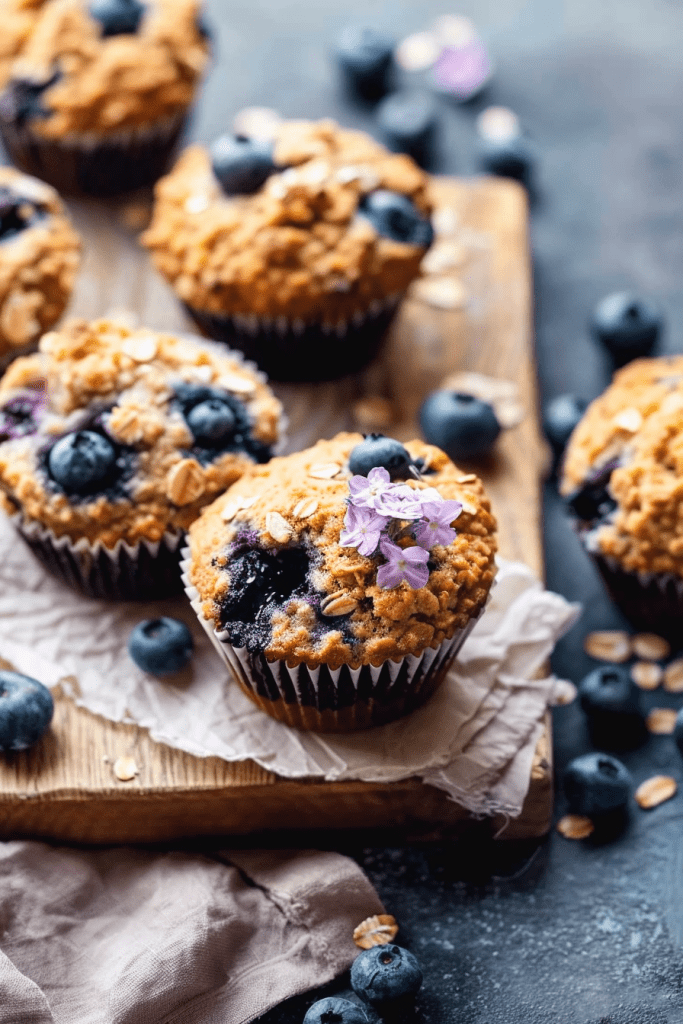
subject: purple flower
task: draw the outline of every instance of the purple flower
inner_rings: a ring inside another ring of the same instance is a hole
[[[428,488],[420,490],[408,488],[408,493],[402,506],[402,518],[416,520],[422,518],[424,514],[423,509],[426,503],[444,502],[444,500],[438,491],[434,488]]]
[[[378,466],[371,470],[367,477],[356,475],[349,480],[350,504],[357,507],[363,507],[377,509],[381,503],[383,495],[393,487],[387,470]]]
[[[377,580],[380,587],[387,588],[394,588],[405,580],[413,589],[418,589],[426,585],[429,577],[429,569],[426,563],[429,558],[429,552],[417,546],[402,549],[387,539],[383,539],[380,546],[381,552],[388,561],[378,569]]]
[[[362,556],[371,556],[375,551],[380,541],[381,534],[388,522],[388,517],[380,515],[371,508],[350,505],[347,510],[344,523],[345,528],[341,533],[339,542],[341,546],[355,547]]]
[[[462,503],[455,501],[440,500],[442,501],[425,502],[422,506],[423,519],[415,527],[415,537],[419,544],[428,550],[437,545],[449,545],[456,536],[456,531],[451,527],[451,523],[458,517],[462,510]]]

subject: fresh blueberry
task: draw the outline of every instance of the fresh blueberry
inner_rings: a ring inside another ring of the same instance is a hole
[[[36,80],[19,78],[10,80],[0,98],[0,119],[6,122],[21,126],[31,119],[45,117],[49,112],[42,104],[43,93],[57,81],[59,77],[58,71],[46,79]]]
[[[235,555],[229,564],[230,586],[221,603],[220,618],[221,626],[229,632],[233,646],[254,649],[266,647],[270,635],[272,614],[276,609],[295,595],[307,593],[310,562],[308,554],[300,548],[283,549],[275,554],[261,549],[248,548]]]
[[[663,329],[663,317],[655,303],[631,293],[612,293],[602,299],[594,310],[590,323],[590,330],[594,338],[608,350],[617,368],[636,358],[650,355],[655,349]]]
[[[39,740],[46,731],[53,717],[54,705],[52,696],[48,688],[33,678],[11,671],[1,670],[0,675],[0,751],[13,751],[24,750]]]
[[[578,688],[581,706],[587,716],[589,729],[594,744],[612,749],[628,749],[637,745],[644,740],[646,733],[640,699],[640,691],[633,681],[628,669],[620,665],[603,665],[588,673],[579,684]]]
[[[512,178],[521,182],[527,186],[530,182],[533,163],[533,154],[528,141],[523,136],[519,135],[503,139],[481,139],[478,143],[478,163],[481,170],[494,175]]]
[[[336,56],[338,64],[347,85],[352,92],[367,100],[376,100],[388,91],[393,65],[394,42],[392,38],[367,26],[352,25],[347,27],[338,38],[336,46]]]
[[[157,676],[170,675],[185,668],[192,656],[194,646],[191,633],[185,623],[169,617],[161,617],[156,619],[144,620],[135,627],[131,634],[128,647],[131,658],[142,670]]]
[[[56,442],[49,452],[47,462],[49,472],[53,480],[68,494],[82,496],[89,495],[104,490],[111,481],[116,462],[117,454],[113,444],[101,434],[90,430],[81,430],[64,436]]]
[[[673,738],[682,757],[683,755],[683,708],[678,712],[673,733]]]
[[[577,489],[567,496],[567,502],[568,506],[574,515],[584,523],[589,524],[608,518],[618,504],[609,490],[611,476],[618,463],[612,462],[598,469]]]
[[[4,406],[0,407],[0,442],[35,433],[37,429],[37,418],[41,408],[45,403],[44,393],[35,391],[15,396],[7,401]]]
[[[428,162],[433,147],[438,123],[439,109],[435,98],[429,93],[412,90],[400,90],[391,94],[381,101],[377,109],[377,119],[378,125],[389,147],[397,151],[407,153],[421,163]]]
[[[423,973],[415,956],[407,950],[394,944],[373,947],[360,953],[351,967],[351,986],[359,997],[376,1007],[385,1004],[390,1004],[416,994],[422,985]]]
[[[570,811],[575,814],[596,817],[624,808],[628,802],[633,783],[631,776],[624,764],[616,758],[606,753],[592,752],[571,760],[564,774],[563,784]]]
[[[419,412],[419,420],[424,439],[445,451],[454,462],[463,459],[479,459],[490,453],[502,429],[491,405],[472,395],[448,390],[440,390],[432,393],[426,398]]]
[[[387,190],[377,190],[366,195],[359,205],[359,213],[369,220],[379,235],[400,242],[428,249],[433,240],[434,232],[430,221],[421,215],[413,203],[407,196]]]
[[[543,413],[543,424],[544,432],[552,447],[556,460],[562,455],[570,436],[582,417],[587,407],[587,402],[571,394],[562,394],[552,399],[546,403]]]
[[[303,1024],[379,1024],[381,1018],[371,1006],[358,1004],[346,999],[338,997],[328,997],[314,1003],[309,1009],[304,1018]]]
[[[226,195],[245,194],[254,194],[270,176],[278,170],[273,160],[273,147],[272,142],[229,135],[223,135],[211,145],[211,155],[213,172]]]
[[[227,442],[234,433],[236,418],[230,406],[219,398],[210,398],[195,405],[188,413],[186,419],[194,438],[195,442],[207,448],[218,448]]]
[[[144,12],[144,5],[137,0],[91,0],[89,11],[92,18],[100,24],[102,37],[107,37],[122,34],[133,34],[137,31]]]
[[[410,469],[412,462],[410,455],[403,445],[399,442],[380,434],[371,433],[366,435],[365,439],[353,448],[349,456],[349,470],[353,475],[367,476],[373,468],[385,468],[389,473],[391,479],[406,479],[410,474]]]

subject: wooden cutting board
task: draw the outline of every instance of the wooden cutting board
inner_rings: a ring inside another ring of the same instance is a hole
[[[289,843],[294,829],[385,828],[412,836],[454,834],[471,825],[468,815],[441,792],[414,779],[390,784],[285,780],[249,761],[229,764],[217,758],[200,759],[152,741],[144,730],[99,719],[58,694],[53,727],[33,750],[0,759],[0,838],[37,837],[84,843],[150,842],[200,835],[240,835],[286,829]],[[403,440],[418,435],[415,416],[423,397],[454,371],[469,370],[515,382],[526,414],[520,425],[505,432],[490,463],[474,467],[484,480],[499,523],[501,555],[526,562],[537,574],[542,575],[539,479],[545,454],[538,430],[531,322],[531,286],[525,193],[517,184],[503,179],[433,179],[435,199],[441,210],[436,222],[447,231],[450,265],[428,278],[416,295],[406,302],[382,358],[363,375],[332,384],[276,387],[289,415],[291,451],[355,425],[354,404],[365,395],[390,398],[398,419],[387,431]],[[142,201],[124,205],[72,204],[72,213],[85,245],[83,269],[70,313],[91,319],[111,310],[133,311],[143,324],[162,329],[189,329],[172,294],[136,242],[136,230],[142,227],[149,207]],[[535,755],[528,796],[521,816],[509,824],[492,820],[482,826],[505,839],[539,837],[549,828],[552,799],[552,772],[548,723]],[[132,755],[140,773],[131,781],[119,781],[112,767],[120,756]]]

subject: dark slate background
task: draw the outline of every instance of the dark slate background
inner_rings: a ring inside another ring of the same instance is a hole
[[[606,386],[607,370],[584,329],[590,308],[607,291],[628,286],[659,299],[668,317],[666,351],[683,351],[683,78],[681,5],[675,0],[463,0],[456,9],[474,18],[493,52],[497,76],[484,97],[465,107],[445,105],[436,171],[465,174],[473,173],[474,120],[478,110],[492,102],[513,107],[533,139],[539,154],[532,219],[538,365],[543,398],[570,390],[590,400]],[[669,1024],[683,1021],[682,795],[649,813],[634,808],[624,833],[608,842],[571,843],[555,835],[533,850],[483,850],[450,846],[344,848],[358,858],[401,925],[400,941],[421,957],[426,973],[416,1019],[434,1024]],[[434,0],[397,2],[306,0],[208,0],[217,38],[218,58],[199,107],[193,135],[206,140],[229,127],[233,114],[244,105],[271,105],[287,116],[334,116],[345,123],[372,130],[372,111],[352,105],[341,93],[328,55],[331,43],[342,26],[359,19],[403,37],[450,8]],[[581,647],[586,630],[620,623],[564,519],[551,484],[545,488],[547,585],[587,606],[582,621],[558,647],[554,670],[577,681],[591,665]],[[659,771],[683,778],[682,766],[670,737],[652,737],[642,750],[624,756],[637,782]],[[590,748],[581,712],[573,705],[555,713],[555,743],[559,774],[569,758]],[[264,1024],[295,1024],[313,999],[311,995],[290,1001],[263,1017]],[[673,697],[647,694],[649,703],[678,705]]]

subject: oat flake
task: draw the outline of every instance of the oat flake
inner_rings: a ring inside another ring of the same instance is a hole
[[[655,735],[667,735],[673,733],[675,725],[677,713],[675,710],[666,708],[655,708],[651,710],[646,719],[646,725],[648,730]]]
[[[584,649],[589,656],[595,659],[615,663],[622,663],[628,660],[631,654],[631,639],[625,631],[594,631],[587,634],[584,643]]]
[[[657,661],[662,660],[668,657],[670,653],[670,645],[665,639],[656,634],[650,633],[638,633],[632,639],[632,645],[634,653],[641,658],[651,661]]]
[[[292,537],[292,528],[285,518],[278,511],[271,511],[266,516],[266,529],[272,538],[279,543],[285,543]]]
[[[662,680],[663,672],[661,666],[654,662],[648,661],[641,661],[635,663],[631,668],[631,675],[633,680],[640,689],[647,690],[653,690],[657,688]]]
[[[129,756],[121,756],[114,762],[113,769],[116,778],[123,782],[133,780],[139,773],[139,769],[133,757]]]
[[[676,794],[677,784],[673,777],[658,775],[644,781],[636,790],[635,798],[640,807],[644,809],[651,809],[668,800]]]
[[[383,915],[374,915],[366,919],[354,929],[353,936],[354,943],[361,949],[369,949],[378,945],[385,945],[393,941],[399,930],[398,924],[392,915],[381,914]]]
[[[556,827],[558,832],[567,839],[580,840],[587,838],[594,832],[594,825],[591,819],[587,817],[578,815],[568,814],[559,820]]]
[[[308,518],[315,513],[318,507],[318,500],[314,498],[303,499],[294,506],[292,513],[296,518]]]
[[[336,463],[313,464],[308,471],[308,475],[315,479],[331,479],[337,476],[341,470],[341,466]]]
[[[668,665],[664,671],[664,679],[663,686],[666,691],[672,693],[683,693],[683,658],[679,658]]]

